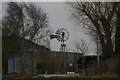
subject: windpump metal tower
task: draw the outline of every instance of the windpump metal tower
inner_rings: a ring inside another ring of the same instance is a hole
[[[62,52],[57,55],[59,56],[56,56],[58,60],[58,62],[57,67],[58,65],[57,70],[61,72],[66,72],[67,68],[67,65],[69,64],[66,64],[67,54],[63,52],[67,52],[67,47],[65,43],[65,41],[67,41],[69,37],[69,33],[65,28],[61,28],[57,30],[55,34],[56,35],[50,35],[51,40],[52,39],[56,38],[61,44],[60,47],[60,52]]]

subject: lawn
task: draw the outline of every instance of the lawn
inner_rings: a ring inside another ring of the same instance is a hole
[[[120,78],[109,78],[105,77],[101,78],[87,78],[83,77],[85,78],[79,77],[60,77],[56,76],[58,77],[52,77],[48,78],[42,77],[31,78],[33,77],[29,78],[31,77],[25,78],[12,78],[10,79],[11,78],[1,79],[4,80],[120,80]]]

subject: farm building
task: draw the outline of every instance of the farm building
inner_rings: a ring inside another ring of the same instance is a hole
[[[64,52],[50,51],[51,50],[45,47],[32,42],[28,40],[24,39],[14,36],[8,38],[7,39],[3,38],[4,39],[3,44],[3,57],[4,57],[8,56],[8,54],[5,55],[6,52],[13,55],[9,55],[9,56],[8,59],[7,72],[10,73],[18,73],[22,71],[23,70],[28,72],[32,72],[40,74],[44,74],[46,73],[50,74],[57,73],[65,73],[69,71],[77,71],[82,69],[80,65],[82,65],[81,63],[81,59],[82,55],[79,53],[68,52]],[[92,57],[88,56],[85,61],[85,68],[93,68],[93,66],[92,62],[96,61],[96,56]],[[9,49],[7,45],[11,45]],[[22,50],[20,47],[22,43]],[[11,43],[9,42],[10,40],[11,42]],[[4,59],[3,62],[4,64]],[[5,69],[4,67],[3,69]],[[7,50],[9,51],[6,51]]]

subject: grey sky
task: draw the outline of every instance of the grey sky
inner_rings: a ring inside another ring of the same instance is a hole
[[[70,16],[71,16],[70,13],[69,7],[70,8],[67,4],[68,3],[62,2],[45,2],[43,3],[33,3],[36,4],[34,5],[41,6],[48,15],[49,19],[50,26],[52,29],[54,33],[57,29],[58,29],[62,27],[62,28],[66,28],[69,32],[70,36],[68,40],[69,41],[66,41],[67,48],[70,49],[74,50],[75,49],[73,43],[74,42],[78,41],[81,39],[79,38],[89,39],[88,36],[85,35],[81,29],[80,31],[80,27],[79,29],[77,25],[76,26],[74,20],[72,20]],[[60,44],[57,40],[51,40],[51,49],[54,50],[59,50]]]
[[[82,38],[89,42],[91,41],[89,40],[90,38],[86,35],[83,33],[85,32],[78,27],[83,25],[75,25],[75,23],[73,19],[69,17],[71,16],[70,13],[70,9],[69,11],[70,7],[64,2],[34,2],[33,4],[36,6],[40,6],[44,11],[45,12],[48,14],[49,21],[50,27],[54,33],[55,31],[56,33],[57,29],[61,28],[65,28],[67,29],[69,33],[69,37],[68,41],[65,42],[69,51],[74,50],[75,50],[75,48],[73,44],[73,42],[74,42],[78,41]],[[51,50],[58,51],[59,51],[60,47],[60,43],[55,39],[51,40]],[[2,11],[3,14],[7,15],[7,13],[5,11],[7,7],[4,3]],[[94,53],[93,51],[92,53]],[[72,50],[69,50],[70,49]]]

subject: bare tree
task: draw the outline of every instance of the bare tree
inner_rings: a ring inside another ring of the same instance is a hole
[[[34,42],[36,43],[40,43],[40,41],[41,39],[43,43],[44,42],[46,40],[48,39],[45,39],[44,38],[48,38],[46,37],[50,34],[50,30],[48,26],[48,19],[47,14],[43,12],[43,10],[39,7],[35,7],[34,5],[26,3],[23,4],[24,8],[24,12],[27,13],[25,15],[27,19],[24,19],[24,20],[26,24],[23,25],[27,26],[28,31],[26,32],[30,32],[27,34],[29,34],[27,38],[28,39],[29,39]],[[48,47],[50,46],[48,45],[50,44],[46,45]],[[31,23],[27,23],[27,21],[29,22]],[[43,41],[42,39],[44,39],[45,40]],[[47,41],[49,42],[49,40]]]
[[[48,23],[48,19],[47,14],[43,12],[43,11],[40,7],[36,7],[33,5],[29,3],[19,3],[13,2],[8,4],[8,8],[7,11],[9,15],[2,20],[3,34],[5,36],[11,35],[15,35],[21,37],[25,39],[31,40],[31,41],[35,42],[42,39],[43,38],[48,36],[50,31],[49,30]]]
[[[91,53],[93,48],[93,45],[95,44],[91,43],[87,43],[85,40],[81,39],[81,40],[75,43],[74,44],[77,50],[78,51],[82,53],[82,67],[83,75],[85,75],[84,65],[85,61],[85,55],[87,55]]]
[[[84,24],[85,24],[84,28],[86,28],[89,33],[90,31],[90,34],[94,34],[99,36],[97,37],[99,37],[102,50],[102,52],[105,58],[109,58],[113,55],[114,51],[115,53],[114,48],[111,37],[113,36],[113,33],[112,33],[116,26],[115,27],[116,20],[115,13],[116,15],[117,8],[119,4],[114,2],[113,3],[107,2],[71,2],[73,3],[69,3],[73,9],[72,15],[73,15],[75,19],[76,19]]]

